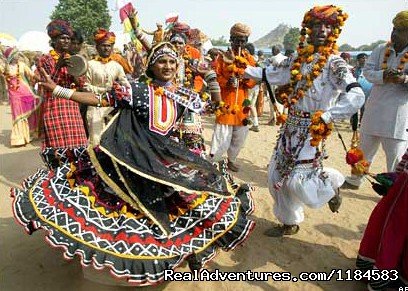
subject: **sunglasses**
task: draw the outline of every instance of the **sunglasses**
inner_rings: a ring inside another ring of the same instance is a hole
[[[181,41],[175,41],[171,42],[173,45],[184,45],[185,43]]]

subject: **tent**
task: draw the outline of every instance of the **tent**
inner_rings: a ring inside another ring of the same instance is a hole
[[[49,44],[49,40],[50,40],[49,36],[44,32],[38,31],[29,31],[25,33],[24,33],[19,39],[17,46],[17,48],[21,51],[39,51],[45,53],[47,53],[51,48]]]
[[[13,47],[17,45],[17,41],[12,35],[5,33],[1,33],[0,31],[0,44],[4,46]]]

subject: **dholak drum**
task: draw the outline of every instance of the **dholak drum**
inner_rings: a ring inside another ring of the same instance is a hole
[[[69,66],[67,67],[68,73],[69,74],[75,77],[79,77],[84,75],[87,72],[88,66],[87,60],[83,56],[79,55],[72,55],[69,60],[72,66]]]

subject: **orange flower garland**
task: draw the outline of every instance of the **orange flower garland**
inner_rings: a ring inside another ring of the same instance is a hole
[[[382,65],[381,66],[382,70],[386,70],[388,67],[388,59],[391,54],[391,42],[388,42],[386,46],[386,48]],[[405,64],[408,60],[408,52],[404,52],[406,53],[401,57],[400,62],[400,63],[397,68],[398,71],[402,71],[404,69],[405,65]]]
[[[227,67],[228,72],[233,76],[239,79],[242,79],[246,68],[249,64],[248,59],[247,61],[248,53],[244,50],[240,52],[240,55],[234,57],[233,61],[228,61],[229,65]],[[240,111],[240,107],[237,103],[232,106],[228,105],[223,102],[219,102],[215,111],[215,114],[217,117],[223,114],[236,114]],[[250,100],[247,98],[243,101],[242,106],[243,107],[242,111],[244,114],[248,114],[250,110],[250,106],[251,104]],[[246,123],[250,123],[246,118],[243,122]]]
[[[233,63],[231,64],[227,67],[228,71],[235,75],[238,75],[238,77],[242,77],[244,75],[245,69],[249,64],[249,63],[245,57],[241,56],[235,56]]]
[[[289,108],[297,103],[303,97],[313,84],[314,80],[321,74],[331,54],[336,54],[338,49],[336,42],[341,32],[341,28],[348,17],[342,10],[332,5],[328,6],[320,7],[316,10],[312,9],[305,14],[302,24],[299,41],[299,45],[297,50],[298,56],[293,63],[290,72],[290,81],[288,85],[279,87],[276,94],[277,98],[281,100],[285,108]],[[321,141],[327,138],[331,133],[333,129],[333,123],[325,124],[321,119],[322,111],[316,111],[312,117],[312,122],[308,130],[312,136],[311,145],[315,147],[319,145]],[[315,20],[324,22],[332,26],[332,30],[327,39],[326,45],[317,47],[311,44],[305,44],[312,33],[311,27]],[[312,70],[306,74],[302,74],[301,69],[303,64],[309,64]],[[278,121],[283,124],[287,117],[283,114],[279,114]],[[322,17],[322,15],[335,15],[329,19]],[[318,59],[315,53],[318,53]]]
[[[325,124],[321,117],[323,113],[324,112],[319,110],[314,113],[311,119],[311,124],[309,127],[309,131],[311,135],[312,139],[310,142],[311,146],[316,147],[320,144],[321,141],[327,139],[327,138],[331,133],[333,129],[333,123]]]

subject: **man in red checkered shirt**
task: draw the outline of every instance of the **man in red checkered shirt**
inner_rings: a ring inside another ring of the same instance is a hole
[[[42,148],[42,154],[45,161],[51,169],[56,167],[62,162],[69,161],[77,158],[83,152],[87,145],[87,139],[83,122],[80,113],[78,103],[70,100],[52,97],[52,92],[46,90],[43,94],[42,112],[43,130],[44,138]],[[43,68],[56,84],[66,88],[78,88],[83,86],[83,80],[77,80],[72,76],[68,74],[67,68],[69,55],[68,52],[70,45],[73,31],[68,21],[61,20],[54,20],[47,25],[47,32],[51,39],[51,45],[53,48],[49,54],[44,55],[37,61],[37,69]]]

